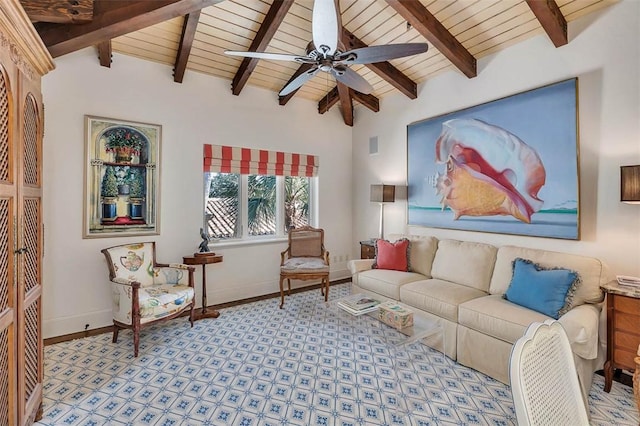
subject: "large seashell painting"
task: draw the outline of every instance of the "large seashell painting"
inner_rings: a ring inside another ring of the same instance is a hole
[[[438,172],[436,187],[437,194],[441,196],[440,202],[443,208],[448,207],[454,212],[456,220],[462,216],[477,216],[510,215],[525,223],[530,223],[532,214],[540,210],[544,202],[538,197],[538,193],[545,183],[546,175],[544,166],[537,152],[518,137],[502,128],[476,119],[453,119],[443,123],[441,132],[436,142],[436,162],[447,166],[443,173]]]

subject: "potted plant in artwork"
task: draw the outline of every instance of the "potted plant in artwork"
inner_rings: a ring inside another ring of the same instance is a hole
[[[116,202],[118,194],[118,189],[117,178],[113,167],[107,166],[103,177],[101,186],[102,206],[102,221],[111,222],[117,219],[116,206]]]
[[[109,129],[102,135],[106,139],[105,146],[106,151],[115,154],[115,163],[120,163],[127,164],[131,162],[134,155],[139,157],[141,149],[143,149],[145,145],[146,139],[140,132],[132,128],[119,126]]]
[[[145,191],[144,172],[137,168],[132,168],[129,178],[129,215],[131,219],[143,219],[143,210]]]

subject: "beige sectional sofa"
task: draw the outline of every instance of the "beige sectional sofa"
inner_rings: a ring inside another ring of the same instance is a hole
[[[410,240],[409,262],[412,272],[372,269],[373,260],[353,260],[348,264],[352,274],[353,292],[368,293],[382,299],[392,299],[407,305],[418,314],[437,320],[444,328],[444,352],[458,362],[482,372],[504,383],[509,383],[508,367],[511,349],[516,340],[522,336],[530,323],[548,320],[548,316],[510,302],[503,297],[511,281],[513,260],[517,258],[528,259],[547,268],[560,267],[570,269],[579,273],[581,281],[570,303],[571,309],[559,318],[567,333],[573,350],[577,369],[585,397],[589,394],[594,371],[601,368],[604,360],[606,338],[598,332],[606,330],[601,316],[604,295],[599,286],[611,280],[608,270],[601,260],[570,254],[512,246],[495,247],[487,244],[454,240],[439,240],[434,237],[409,235],[389,235],[390,242],[404,237]]]

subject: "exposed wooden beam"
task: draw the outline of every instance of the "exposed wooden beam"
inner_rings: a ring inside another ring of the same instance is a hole
[[[567,23],[565,18],[554,0],[526,0],[530,8],[535,15],[545,31],[556,47],[562,46],[568,44],[567,27]]]
[[[110,68],[112,60],[112,48],[111,41],[107,40],[102,42],[97,45],[99,61],[101,66]]]
[[[297,77],[311,69],[314,66],[311,64],[302,64],[283,87],[285,87]],[[298,89],[296,89],[287,95],[283,96],[279,96],[279,105],[283,106],[294,96]]]
[[[345,124],[349,126],[353,126],[353,122],[354,118],[353,113],[353,104],[351,96],[349,87],[342,83],[337,82],[337,86],[343,119]]]
[[[367,64],[366,66],[394,87],[411,99],[417,99],[417,86],[415,82],[409,78],[399,70],[388,62],[378,62],[380,63]],[[342,35],[342,41],[345,46],[346,50],[367,47],[367,45],[349,31],[343,28]]]
[[[337,86],[330,91],[319,101],[318,106],[318,113],[323,114],[326,112],[334,105],[338,102],[339,97],[338,90]]]
[[[475,77],[477,73],[476,59],[469,52],[427,9],[420,1],[410,0],[386,0],[387,3],[436,48],[452,63],[469,78]]]
[[[96,12],[94,19],[90,23],[73,25],[47,24],[37,25],[36,28],[46,46],[53,57],[57,57],[135,31],[180,16],[188,14],[218,3],[223,0],[156,0],[152,1],[142,0],[95,0],[94,5]]]
[[[351,97],[369,109],[374,112],[379,112],[379,102],[378,98],[370,94],[364,94],[360,92],[350,89],[350,93]]]
[[[179,46],[174,67],[174,81],[178,83],[182,83],[196,31],[200,16],[201,11],[197,10],[186,15],[184,19],[180,43]]]
[[[20,0],[22,6],[32,22],[70,23],[78,23],[89,22],[93,19],[94,5],[94,0]]]
[[[267,14],[249,48],[249,51],[263,52],[270,42],[282,21],[286,15],[294,0],[279,0],[273,2]],[[244,58],[232,81],[232,94],[239,95],[249,78],[251,74],[257,65],[259,59],[253,58]]]
[[[372,95],[367,95],[351,89],[349,89],[351,97],[374,112],[379,112],[379,99]],[[336,86],[321,99],[318,104],[318,110],[320,114],[324,114],[326,112],[334,105],[338,102],[339,98],[338,87]]]

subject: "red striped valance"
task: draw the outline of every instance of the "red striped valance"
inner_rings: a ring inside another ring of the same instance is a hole
[[[310,177],[317,176],[319,163],[317,156],[237,147],[204,144],[204,172],[232,173],[266,175],[276,175]]]

